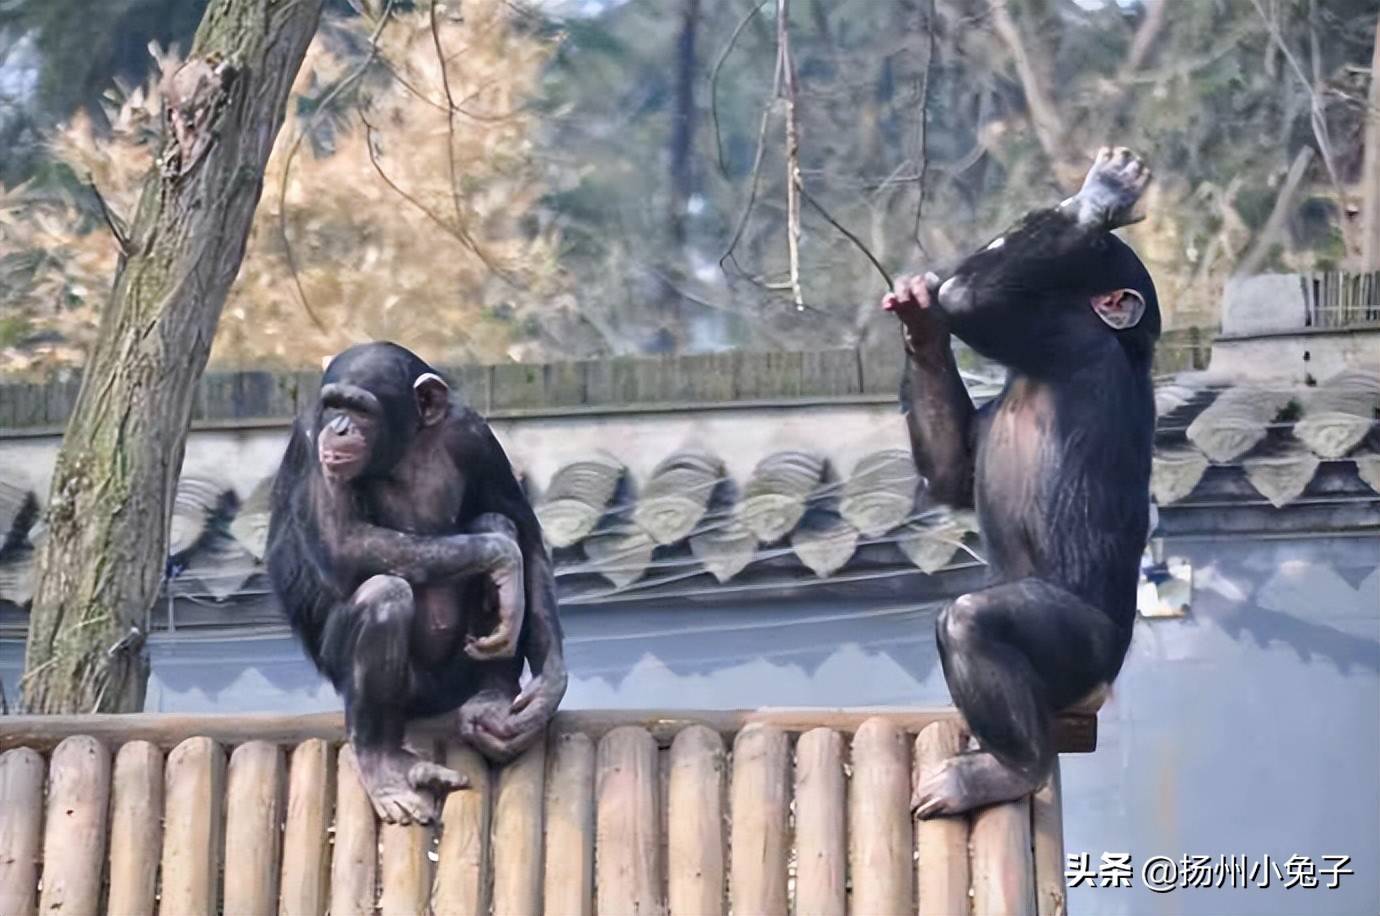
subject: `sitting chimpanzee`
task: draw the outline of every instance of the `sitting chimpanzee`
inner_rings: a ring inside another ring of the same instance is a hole
[[[934,274],[900,280],[882,304],[901,319],[908,362],[903,400],[915,461],[936,497],[959,506],[976,505],[995,585],[956,598],[938,617],[937,634],[945,681],[978,746],[917,777],[913,804],[919,817],[953,814],[1028,794],[1046,779],[1054,762],[1053,716],[1106,688],[1120,671],[1130,641],[1136,605],[1138,562],[1146,542],[1154,410],[1150,365],[1161,322],[1153,283],[1141,261],[1111,230],[1133,223],[1132,211],[1150,178],[1150,170],[1129,149],[1100,150],[1080,192],[1053,209],[1037,211],[964,262],[943,282]],[[976,412],[960,379],[950,345],[951,331],[980,353],[1009,367],[1009,377],[999,397]]]
[[[481,416],[450,403],[448,387],[418,356],[392,343],[371,343],[350,348],[329,363],[313,415],[297,419],[274,484],[266,563],[270,578],[292,625],[311,657],[344,698],[347,726],[363,782],[380,816],[389,821],[430,821],[443,794],[464,784],[458,773],[415,756],[403,746],[406,721],[459,708],[458,734],[494,761],[510,759],[538,738],[566,691],[566,677],[552,571],[537,519],[516,480],[505,454]],[[530,662],[533,678],[519,691],[524,661]]]

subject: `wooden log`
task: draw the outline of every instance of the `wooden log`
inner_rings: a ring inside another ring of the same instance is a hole
[[[1036,910],[1039,916],[1065,916],[1067,909],[1060,767],[1056,757],[1053,771],[1048,781],[1032,798],[1031,802]]]
[[[970,912],[971,873],[968,852],[970,825],[968,817],[945,817],[920,821],[916,824],[918,913],[922,916],[962,916]],[[960,752],[968,738],[956,721],[933,723],[921,731],[915,742],[914,753],[917,775]]]
[[[789,797],[790,746],[786,732],[774,726],[754,724],[742,729],[734,743],[731,788],[731,908],[734,913],[751,913],[757,916],[785,916],[787,909],[787,832]]]
[[[588,737],[578,732],[552,736],[549,752],[551,758],[546,787],[545,877],[543,898],[544,912],[552,916],[591,916],[594,897],[594,796],[595,746]]]
[[[380,911],[383,916],[412,916],[426,912],[431,886],[431,864],[428,857],[435,834],[430,825],[384,823],[380,831],[381,848],[380,867]]]
[[[19,748],[0,754],[0,810],[5,813],[0,819],[0,912],[8,916],[27,916],[34,913],[37,895],[40,842],[42,834],[44,783],[44,761],[38,753],[26,748]]]
[[[135,741],[122,745],[115,757],[110,837],[108,913],[141,916],[153,913],[162,834],[164,799],[164,761],[162,751],[149,742]]]
[[[433,907],[438,916],[487,916],[489,909],[489,888],[488,879],[491,800],[490,767],[479,753],[463,745],[453,744],[447,748],[446,764],[469,779],[469,788],[449,794],[442,811],[442,830],[436,881],[433,891]]]
[[[850,828],[850,859],[853,877],[853,905],[856,912],[897,913],[914,911],[912,876],[914,867],[912,829],[909,808],[911,784],[910,748],[907,736],[884,719],[870,719],[855,734],[852,747],[852,775],[849,794]]]
[[[344,720],[340,712],[303,715],[255,714],[184,715],[154,714],[0,717],[0,752],[23,746],[42,752],[51,751],[63,738],[84,733],[113,745],[129,741],[149,741],[167,750],[189,737],[204,736],[231,746],[257,739],[290,746],[315,737],[336,743],[344,740]],[[759,723],[798,733],[823,726],[850,735],[868,718],[880,717],[913,734],[934,722],[958,719],[953,708],[909,709],[881,708],[817,708],[803,707],[741,710],[623,710],[558,712],[550,728],[558,732],[583,732],[596,741],[613,728],[631,725],[646,728],[661,746],[669,746],[677,733],[691,725],[703,725],[717,731],[729,742],[746,725]],[[1055,722],[1057,749],[1060,753],[1087,753],[1096,749],[1096,717],[1064,713]],[[436,718],[410,726],[419,734],[448,739],[454,728],[453,716]]]
[[[677,735],[670,748],[668,765],[667,852],[668,902],[671,916],[717,916],[723,912],[725,901],[725,875],[723,801],[725,778],[725,755],[723,741],[717,732],[701,726],[691,726]]]
[[[657,743],[646,730],[634,726],[611,730],[599,743],[597,765],[597,912],[605,914],[655,914],[661,912],[658,807]]]
[[[330,745],[322,739],[310,739],[299,744],[291,754],[286,822],[284,829],[279,911],[282,916],[301,916],[325,912],[328,868],[327,857],[327,828],[331,818],[331,802],[334,797],[334,754]]]
[[[224,913],[272,913],[277,903],[277,889],[280,830],[283,812],[284,755],[278,747],[264,742],[251,742],[235,748],[230,758],[227,781]]]
[[[218,905],[224,797],[225,755],[219,744],[206,737],[193,737],[179,744],[168,756],[165,771],[165,823],[161,870],[160,912],[169,916],[191,916],[215,913]]]
[[[844,770],[843,738],[833,729],[819,728],[803,734],[797,743],[795,779],[795,822],[797,866],[795,912],[812,916],[841,916],[845,913],[847,896],[847,782]]]
[[[1030,800],[1026,798],[981,809],[973,815],[971,832],[971,865],[973,885],[973,911],[977,914],[1002,914],[1006,916],[1031,916],[1035,913]]]
[[[335,828],[331,870],[330,909],[331,916],[372,916],[374,911],[378,855],[377,823],[372,804],[360,780],[352,746],[347,743],[341,746],[338,756],[335,813]]]
[[[493,884],[492,900],[494,914],[532,914],[540,911],[540,895],[542,887],[542,845],[543,829],[542,804],[544,792],[545,743],[539,741],[499,772],[494,799],[492,826]]]
[[[100,909],[111,771],[110,754],[104,745],[90,737],[77,736],[63,740],[50,759],[44,854],[43,884],[39,912],[79,916],[97,913]]]

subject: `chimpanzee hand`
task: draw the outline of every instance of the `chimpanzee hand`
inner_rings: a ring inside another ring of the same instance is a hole
[[[461,706],[459,713],[459,736],[493,762],[502,763],[512,760],[539,739],[565,693],[567,676],[563,668],[558,669],[552,660],[548,660],[545,671],[535,676],[514,698],[509,692],[494,688],[481,691]]]
[[[516,539],[503,537],[504,547],[501,558],[489,572],[490,581],[496,595],[498,622],[489,634],[481,636],[471,636],[466,640],[465,651],[470,658],[481,661],[515,657],[519,641],[525,614],[524,560]]]
[[[940,282],[939,277],[931,271],[921,276],[898,277],[893,291],[882,298],[882,308],[896,315],[902,323],[907,351],[917,354],[948,351],[950,335],[947,318],[940,309],[934,307]]]

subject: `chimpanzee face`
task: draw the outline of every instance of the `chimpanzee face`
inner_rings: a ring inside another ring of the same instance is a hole
[[[317,439],[318,459],[323,473],[332,481],[347,482],[356,479],[368,468],[376,451],[384,424],[382,406],[376,397],[364,389],[340,383],[329,383],[323,387],[320,400]]]
[[[347,482],[366,476],[388,474],[421,429],[441,422],[449,408],[449,391],[444,381],[421,359],[404,348],[392,343],[372,343],[354,346],[333,359],[324,374],[315,427],[318,459],[322,472],[333,481]]]

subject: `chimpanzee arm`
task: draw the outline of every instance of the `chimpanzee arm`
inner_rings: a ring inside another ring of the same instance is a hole
[[[525,620],[519,650],[530,664],[534,678],[542,681],[553,711],[565,690],[566,676],[552,562],[545,545],[540,525],[530,504],[514,475],[509,460],[493,433],[481,419],[472,415],[465,423],[462,451],[457,457],[471,475],[475,514],[494,512],[510,518],[517,527],[518,543],[522,556],[526,602]]]
[[[959,374],[946,318],[939,309],[931,307],[937,276],[928,273],[925,277],[903,278],[883,301],[883,306],[902,321],[907,362],[901,386],[900,399],[917,468],[926,480],[931,494],[940,501],[959,508],[973,507],[974,454],[973,418],[976,413]]]
[[[355,577],[364,578],[375,575],[394,575],[413,585],[423,585],[467,575],[493,572],[522,562],[507,538],[493,534],[461,534],[445,536],[417,536],[356,521],[341,530],[330,553],[332,557]]]

